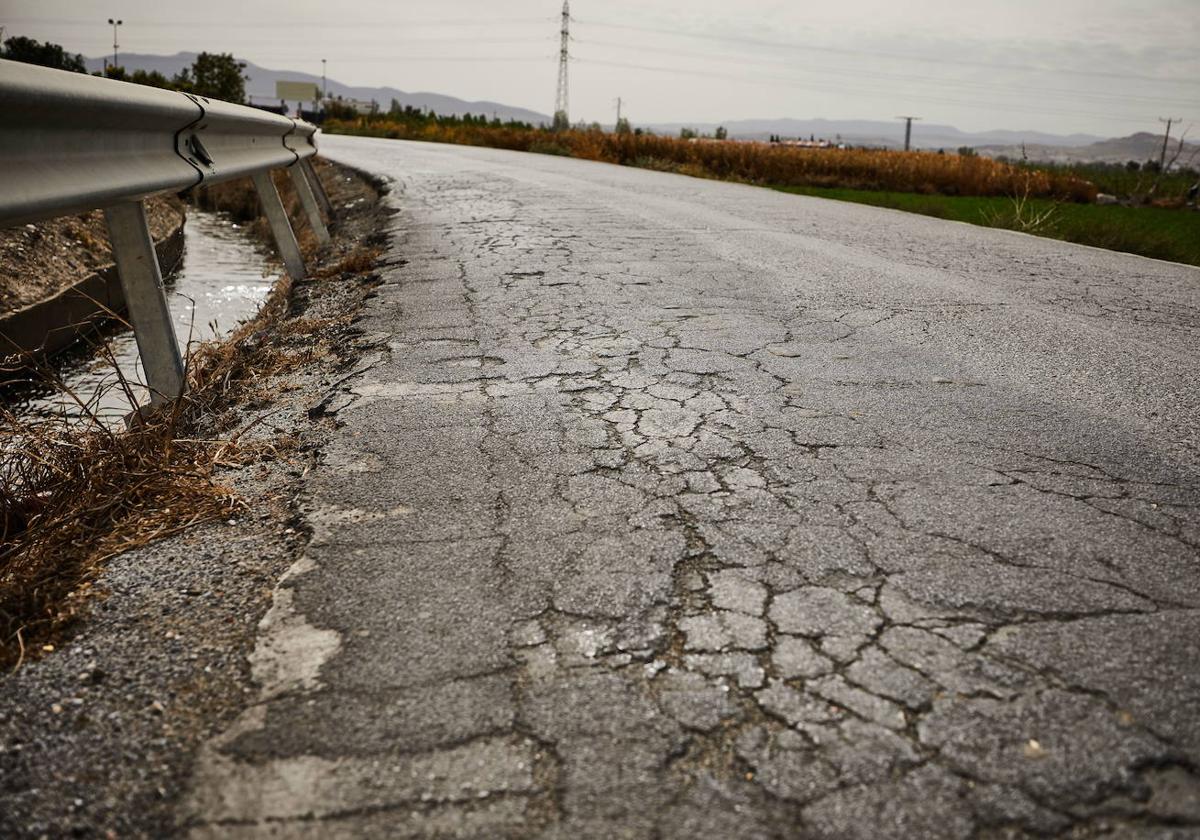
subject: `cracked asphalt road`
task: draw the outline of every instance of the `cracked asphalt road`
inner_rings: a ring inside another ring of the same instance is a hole
[[[324,154],[395,182],[384,282],[359,325],[382,349],[323,408],[340,425],[306,485],[311,546],[277,589],[251,664],[262,691],[230,729],[204,747],[181,820],[193,837],[879,838],[1196,837],[1200,831],[1200,438],[1200,270],[878,209],[576,160],[458,147],[326,136]]]

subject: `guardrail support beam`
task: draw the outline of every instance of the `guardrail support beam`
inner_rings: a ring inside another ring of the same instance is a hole
[[[332,204],[324,187],[312,163],[312,158],[301,158],[298,165],[302,169],[312,188],[322,209],[332,222],[334,218],[334,212]]]
[[[299,165],[292,165],[289,169],[293,184],[309,222],[311,228],[317,239],[319,245],[323,248],[330,244],[330,237],[322,216],[313,190],[305,174]]]
[[[161,273],[142,201],[127,201],[105,208],[104,213],[127,308],[153,404],[175,399],[184,392],[184,368],[165,295]]]
[[[279,252],[289,276],[294,280],[301,280],[307,275],[303,259],[297,240],[269,171],[261,170],[252,174],[252,178],[271,229]]]

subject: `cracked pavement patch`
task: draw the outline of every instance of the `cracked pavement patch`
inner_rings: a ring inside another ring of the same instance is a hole
[[[382,835],[377,816],[389,813],[414,836],[611,837],[1088,837],[1200,829],[1200,688],[1195,679],[1200,593],[1194,388],[1200,284],[1194,270],[718,184],[488,151],[330,138],[334,157],[400,179],[390,256],[407,262],[386,274],[363,329],[391,334],[389,355],[347,385],[337,435],[307,483],[319,535],[308,549],[317,570],[294,581],[293,610],[344,640],[312,683],[261,700],[259,732],[211,749],[231,768],[196,780],[196,808],[189,824],[198,837],[225,823],[255,837],[297,817]],[[1077,282],[1107,283],[1177,316],[1170,330],[1128,318],[1128,306],[1079,318]],[[1031,287],[1010,266],[1035,252],[1059,271]],[[1087,349],[1122,342],[1120,361],[1099,368]],[[446,767],[417,785],[403,767]],[[453,768],[485,749],[487,767]]]
[[[357,325],[387,348],[328,405],[337,430],[304,483],[311,540],[302,571],[282,584],[253,656],[261,690],[234,725],[205,746],[179,826],[192,837],[1002,838],[1181,837],[1200,834],[1200,468],[1198,464],[1200,271],[919,217],[656,173],[500,151],[329,136],[323,146],[333,158],[396,180],[383,281]]]
[[[314,510],[379,511],[379,515],[325,517],[311,551],[328,576],[300,580],[295,600],[314,625],[345,634],[346,645],[291,702],[265,699],[266,739],[239,741],[246,760],[353,762],[390,750],[413,751],[409,761],[451,760],[466,744],[519,743],[530,772],[485,796],[511,806],[491,811],[464,799],[381,804],[416,836],[609,837],[1092,837],[1200,829],[1200,688],[1195,679],[1198,603],[1195,354],[1200,286],[1195,270],[705,182],[485,151],[331,138],[335,157],[401,179],[391,250],[407,264],[388,274],[365,329],[392,332],[391,355],[350,384],[337,439],[308,483]],[[1178,316],[1169,331],[1127,318],[1127,307],[1079,318],[1077,282],[1108,283]],[[327,794],[357,803],[355,770],[330,763],[314,819]],[[1030,251],[1058,267],[1057,278],[1030,287],[1011,266]],[[349,691],[351,723],[325,724],[298,699],[325,708]],[[393,707],[383,691],[429,692],[436,708]],[[277,787],[275,764],[238,784],[269,798]],[[1121,342],[1120,362],[1098,368],[1079,350]],[[269,833],[273,810],[247,806],[237,819]],[[290,727],[347,729],[344,739],[287,736]]]

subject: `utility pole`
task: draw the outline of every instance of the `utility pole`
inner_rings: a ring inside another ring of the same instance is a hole
[[[118,47],[117,28],[124,23],[122,20],[118,19],[109,18],[107,23],[113,26],[113,66],[114,68],[118,66]]]
[[[570,21],[569,0],[564,0],[562,11],[560,55],[553,129],[558,130],[569,128],[569,102],[568,79],[569,51],[569,25]]]
[[[327,97],[326,59],[321,59],[322,67],[322,100],[324,101]]]
[[[1166,124],[1166,131],[1164,135],[1163,145],[1160,156],[1159,167],[1161,173],[1165,165],[1165,161],[1168,148],[1171,127],[1173,123],[1181,121],[1181,118],[1175,118],[1171,117],[1165,118],[1160,117],[1158,122]]]
[[[905,139],[904,150],[908,152],[911,148],[911,139],[912,125],[913,121],[918,121],[922,119],[921,117],[911,116],[900,116],[896,118],[906,120]]]
[[[622,101],[621,97],[616,98],[616,122],[619,127],[621,121],[621,117]]]

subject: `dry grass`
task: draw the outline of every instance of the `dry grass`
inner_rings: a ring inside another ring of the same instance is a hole
[[[215,477],[219,468],[277,455],[286,442],[245,442],[242,429],[206,429],[202,437],[194,434],[263,377],[280,372],[290,361],[254,337],[285,312],[291,284],[281,280],[256,319],[247,323],[225,341],[200,345],[188,360],[188,394],[177,402],[146,413],[127,430],[113,430],[96,417],[81,425],[62,419],[30,421],[0,412],[0,662],[19,662],[74,615],[96,571],[115,555],[205,521],[227,517],[240,505],[234,493]],[[113,386],[132,390],[128,382],[120,380]]]
[[[338,262],[326,267],[319,269],[312,274],[317,278],[325,278],[343,274],[360,274],[371,270],[377,263],[381,253],[379,248],[359,248],[349,254]]]
[[[1097,192],[1092,184],[1067,172],[1025,169],[979,156],[876,150],[803,149],[763,143],[690,141],[672,137],[571,130],[552,134],[546,131],[475,125],[397,122],[363,119],[356,121],[328,121],[323,128],[329,132],[485,146],[563,155],[612,163],[679,172],[689,175],[780,187],[830,187],[968,196],[1008,196],[1018,194],[1072,201],[1093,201]]]
[[[261,215],[257,195],[250,179],[246,177],[195,189],[190,196],[191,201],[201,209],[228,214],[235,221],[246,225],[253,236],[273,248],[274,241],[267,220]],[[285,170],[274,170],[272,177],[289,218],[295,220],[304,218],[303,209],[290,177]],[[310,251],[316,248],[315,238],[306,224],[293,224],[293,229],[302,250]]]
[[[203,522],[227,518],[243,504],[220,476],[221,469],[286,457],[296,441],[286,436],[264,436],[256,407],[268,407],[276,393],[278,376],[334,354],[333,335],[352,315],[328,319],[288,317],[293,285],[285,277],[278,282],[257,316],[223,340],[196,345],[187,362],[187,394],[176,402],[143,412],[125,430],[114,430],[93,414],[84,424],[64,418],[30,421],[0,409],[0,665],[15,666],[35,655],[78,614],[100,569],[114,556]],[[233,182],[201,200],[206,204],[258,216],[252,190]],[[379,251],[361,247],[314,275],[318,277],[365,273],[373,268]],[[93,400],[75,399],[85,414]],[[133,390],[120,376],[113,387]],[[54,382],[54,371],[42,367],[43,376]]]

